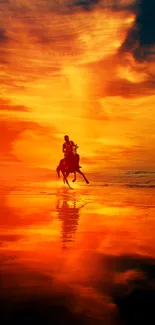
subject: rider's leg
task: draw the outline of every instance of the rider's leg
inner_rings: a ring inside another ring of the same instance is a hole
[[[69,165],[69,155],[65,153],[64,156],[64,160],[66,169],[68,169]]]
[[[67,156],[67,164],[70,170],[71,167],[72,169],[72,162],[73,164],[72,159],[72,154],[69,153]]]
[[[80,158],[79,154],[76,154],[76,162],[78,167],[80,167],[82,166],[79,166]]]

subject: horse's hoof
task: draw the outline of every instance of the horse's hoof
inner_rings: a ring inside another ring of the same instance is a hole
[[[75,182],[75,179],[73,179],[72,182]]]
[[[89,184],[89,181],[86,181],[87,184]]]

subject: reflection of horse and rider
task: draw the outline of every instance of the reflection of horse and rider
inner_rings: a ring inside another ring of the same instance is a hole
[[[58,200],[56,204],[56,210],[58,215],[58,219],[61,221],[61,231],[63,247],[66,247],[68,242],[74,241],[75,237],[74,236],[78,227],[78,223],[80,215],[80,211],[85,205],[89,203],[90,202],[86,202],[79,205],[77,201],[77,197],[76,197],[75,193],[72,195],[65,191],[61,192],[58,191],[57,196]]]
[[[79,166],[80,157],[77,151],[78,146],[71,140],[70,140],[68,135],[65,135],[64,138],[65,142],[63,143],[62,150],[64,154],[64,158],[60,160],[59,164],[57,168],[57,173],[60,178],[60,171],[63,175],[64,181],[64,183],[65,181],[70,188],[67,178],[70,173],[74,173],[74,182],[76,179],[76,172],[82,175],[88,185],[89,182],[85,176],[80,170],[81,166]]]

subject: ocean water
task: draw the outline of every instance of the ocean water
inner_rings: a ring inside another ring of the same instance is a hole
[[[26,324],[31,321],[37,324],[119,324],[136,324],[144,319],[149,322],[149,317],[154,317],[155,255],[155,195],[154,180],[152,175],[143,173],[134,175],[129,173],[121,178],[106,177],[100,181],[91,180],[89,186],[79,180],[73,185],[74,189],[70,189],[60,181],[35,182],[12,184],[1,188],[0,203],[0,276],[1,324]]]

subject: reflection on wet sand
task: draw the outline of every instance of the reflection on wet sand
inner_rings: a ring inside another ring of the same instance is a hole
[[[57,191],[57,198],[56,209],[58,216],[58,218],[61,222],[62,247],[67,249],[67,243],[73,241],[73,237],[75,234],[78,227],[78,225],[80,214],[80,210],[88,203],[84,203],[80,205],[78,205],[76,194],[75,192],[71,193],[67,190],[62,191],[64,192],[59,191],[58,193]]]
[[[154,301],[155,283],[154,279],[155,261],[155,221],[154,216],[155,210],[153,189],[127,189],[123,187],[108,186],[104,187],[99,186],[86,189],[82,187],[72,191],[66,188],[42,190],[37,189],[33,194],[28,190],[15,191],[7,189],[1,193],[0,208],[1,215],[0,224],[0,274],[1,282],[0,301],[3,306],[3,314],[4,324],[14,323],[19,324],[23,323],[23,313],[27,323],[33,319],[37,324],[40,320],[47,324],[53,324],[53,316],[56,324],[95,324],[116,325],[121,325],[121,318],[124,324],[134,324],[135,314],[136,309],[134,299],[137,299],[137,309],[142,310],[142,316],[138,310],[139,319],[152,315]],[[129,321],[126,313],[130,313],[130,323]],[[150,301],[149,306],[144,300]],[[143,301],[139,299],[143,296]]]

